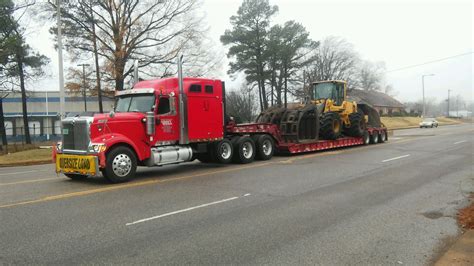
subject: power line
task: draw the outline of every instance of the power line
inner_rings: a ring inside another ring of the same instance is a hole
[[[474,52],[469,52],[465,53],[452,56],[439,59],[434,60],[419,64],[412,65],[391,70],[384,72],[386,73],[398,71],[407,69],[411,68],[425,65],[442,61],[454,58],[473,54]]]

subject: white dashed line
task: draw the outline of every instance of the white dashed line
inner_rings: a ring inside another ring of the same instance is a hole
[[[463,140],[461,141],[455,142],[454,145],[460,144],[468,141],[464,140]]]
[[[180,210],[167,213],[156,216],[151,217],[139,220],[129,223],[126,224],[126,226],[134,225],[140,223],[161,218],[189,211],[214,205],[226,202],[235,200],[241,198],[241,197],[233,197],[229,198],[200,205]],[[246,197],[252,195],[248,193],[242,196],[243,197]]]
[[[405,155],[404,155],[388,159],[381,161],[383,162],[387,162],[403,158],[408,157],[411,155],[409,154]]]

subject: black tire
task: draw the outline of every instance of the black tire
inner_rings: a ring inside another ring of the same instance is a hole
[[[370,135],[370,144],[374,144],[378,143],[379,136],[378,132],[372,132],[374,133]]]
[[[371,144],[370,143],[370,136],[368,132],[366,131],[364,131],[362,136],[364,144],[365,145]]]
[[[387,135],[386,137],[386,132],[382,131],[380,133],[379,131],[378,142],[379,143],[384,143],[386,141]]]
[[[345,131],[344,129],[346,135],[354,137],[358,137],[362,136],[366,129],[366,124],[363,115],[360,113],[356,112],[349,115],[350,126],[345,128]]]
[[[69,173],[64,173],[65,176],[73,180],[83,180],[89,177],[88,176],[88,175],[77,174]]]
[[[326,112],[328,113],[323,113],[320,122],[320,137],[323,139],[333,140],[338,138],[341,134],[342,130],[342,122],[338,113],[332,112]]]
[[[232,140],[234,152],[233,159],[234,162],[244,164],[249,163],[253,161],[256,153],[255,144],[252,138],[245,136],[240,136],[242,137],[234,138]]]
[[[252,136],[253,141],[254,140],[256,148],[256,159],[261,160],[269,160],[273,157],[275,149],[275,145],[272,137],[268,136],[270,135],[262,134],[264,135],[256,135]]]
[[[118,146],[107,153],[106,158],[106,167],[102,171],[102,173],[107,180],[112,183],[120,183],[129,181],[135,176],[137,165],[137,159],[135,154],[132,150],[127,147],[123,146]]]
[[[233,155],[233,147],[232,143],[228,140],[224,139],[222,140],[212,144],[211,149],[211,156],[210,156],[212,160],[218,163],[226,164],[231,162]]]

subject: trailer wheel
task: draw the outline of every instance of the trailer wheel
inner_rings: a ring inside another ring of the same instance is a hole
[[[340,136],[342,129],[342,124],[341,119],[339,114],[335,112],[326,112],[328,113],[323,113],[322,118],[320,121],[320,136],[324,139],[334,140],[338,138]]]
[[[73,180],[82,180],[88,178],[88,175],[77,174],[69,173],[64,173],[65,176]]]
[[[232,143],[228,140],[227,139],[223,139],[223,140],[217,142],[212,145],[211,153],[210,157],[214,160],[219,163],[224,163],[222,164],[228,163],[232,160],[233,152],[233,147]]]
[[[364,144],[364,145],[368,145],[370,142],[370,136],[368,132],[366,131],[365,130],[362,136]]]
[[[378,139],[379,135],[378,132],[373,132],[370,136],[370,142],[371,144],[375,144],[378,143],[379,137]]]
[[[274,153],[275,147],[274,143],[273,138],[268,135],[264,134],[262,135],[256,135],[252,136],[253,139],[255,143],[256,149],[256,158],[259,160],[268,160],[272,158]]]
[[[135,153],[127,147],[123,146],[118,146],[109,152],[106,157],[106,167],[102,171],[102,173],[107,180],[112,183],[119,183],[126,182],[130,180],[134,177],[136,171],[137,165],[137,161]]]
[[[386,132],[382,131],[383,132],[379,132],[378,141],[380,143],[384,143],[386,140]]]
[[[234,162],[243,164],[252,162],[254,160],[255,156],[255,144],[252,138],[245,136],[241,136],[243,137],[233,138],[232,140],[234,147],[234,153],[233,160]]]

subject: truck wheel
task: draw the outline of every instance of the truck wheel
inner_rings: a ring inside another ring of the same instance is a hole
[[[274,153],[274,143],[273,138],[268,135],[265,134],[261,135],[256,135],[252,136],[253,141],[254,140],[256,148],[256,158],[259,160],[268,160],[272,158]]]
[[[370,136],[370,142],[371,144],[375,144],[378,143],[378,138],[379,140],[378,136],[379,136],[378,132],[373,132]]]
[[[88,175],[77,174],[69,173],[64,173],[65,176],[73,180],[82,180],[88,178]]]
[[[224,163],[228,163],[232,160],[233,152],[233,147],[232,143],[228,140],[226,139],[222,139],[224,140],[219,141],[214,144],[213,145],[211,152],[211,158],[213,158],[216,162],[226,164]]]
[[[364,131],[362,136],[364,144],[364,145],[368,145],[370,142],[370,136],[368,132],[366,131]]]
[[[362,136],[365,130],[366,126],[365,121],[362,114],[357,112],[349,115],[350,126],[345,128],[345,131],[344,129],[346,135],[354,137],[358,137]]]
[[[383,131],[379,133],[378,140],[379,143],[384,143],[386,140],[387,139],[386,132]]]
[[[342,128],[341,120],[339,114],[335,112],[326,112],[328,113],[323,113],[322,118],[320,121],[320,135],[323,139],[327,139],[332,140],[336,139],[340,136]]]
[[[107,154],[106,161],[106,168],[102,170],[103,175],[109,182],[113,183],[117,183],[126,182],[133,178],[135,174],[137,166],[137,160],[134,152],[127,147],[120,146],[113,149]]]
[[[234,162],[243,164],[252,162],[254,160],[255,154],[255,145],[254,141],[249,137],[244,136],[237,138],[233,138],[232,143],[233,141],[234,147],[234,153],[233,160]]]

